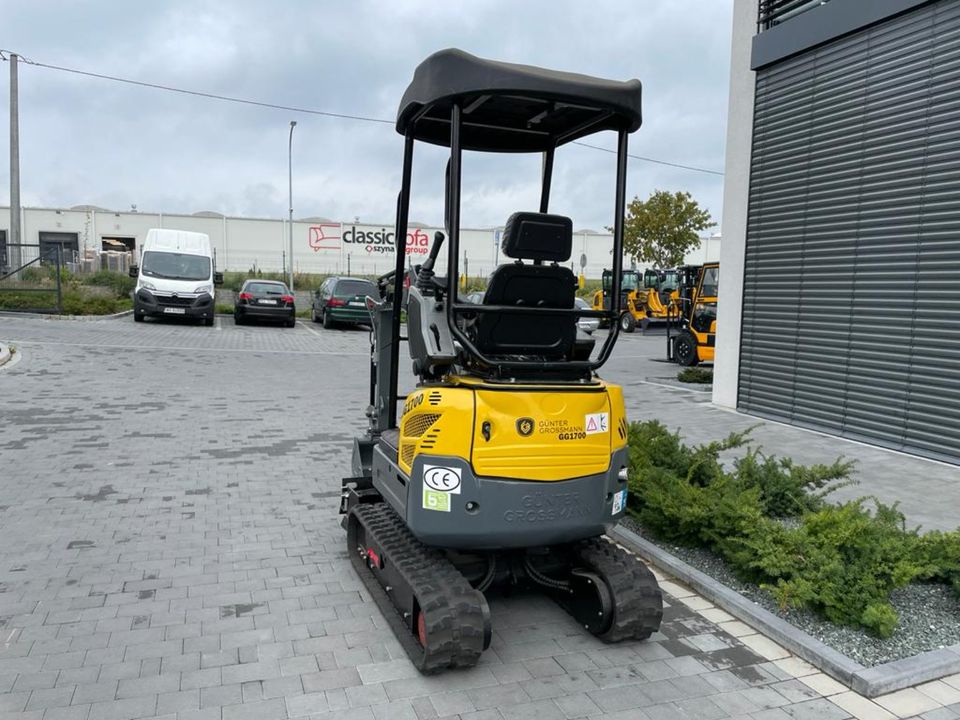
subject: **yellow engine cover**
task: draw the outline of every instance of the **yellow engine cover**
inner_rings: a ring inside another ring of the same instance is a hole
[[[600,382],[589,385],[491,385],[469,378],[454,378],[449,386],[434,386],[420,389],[407,398],[400,424],[399,465],[409,475],[415,456],[420,454],[457,456],[469,460],[476,476],[555,482],[608,471],[611,452],[626,445],[626,420],[621,387]]]

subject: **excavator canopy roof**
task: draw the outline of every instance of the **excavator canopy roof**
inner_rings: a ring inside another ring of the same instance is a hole
[[[415,139],[449,147],[451,134],[451,107],[458,102],[462,109],[461,145],[463,149],[494,152],[540,152],[602,130],[636,130],[641,124],[641,83],[635,79],[623,82],[517,64],[481,59],[458,49],[445,49],[432,54],[417,67],[412,81],[403,95],[398,112],[396,128],[402,135],[411,130]]]

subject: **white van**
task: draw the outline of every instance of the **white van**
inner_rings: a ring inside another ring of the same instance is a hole
[[[149,229],[141,248],[140,265],[130,266],[129,275],[138,279],[134,295],[134,320],[141,323],[145,316],[177,316],[203,319],[206,326],[214,325],[215,286],[222,284],[222,273],[215,271],[215,258],[209,236],[202,233],[168,229]]]

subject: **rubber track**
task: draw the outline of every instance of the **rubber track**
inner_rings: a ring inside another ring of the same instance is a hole
[[[577,550],[580,559],[605,580],[613,596],[614,606],[613,618],[609,630],[597,636],[607,642],[617,642],[629,639],[642,640],[659,630],[663,612],[662,594],[656,579],[647,567],[641,560],[605,538],[599,537],[583,541]]]
[[[483,594],[473,588],[440,551],[424,545],[416,539],[396,513],[384,503],[360,504],[351,511],[367,533],[382,549],[385,562],[391,563],[412,590],[419,603],[425,619],[427,647],[423,648],[410,630],[411,623],[400,616],[401,610],[392,605],[396,618],[401,618],[401,623],[391,622],[401,643],[416,666],[425,674],[447,668],[470,667],[476,664],[484,648],[485,626],[489,614]],[[388,598],[370,568],[355,562],[358,571],[371,578],[384,597]],[[355,548],[347,548],[353,558],[361,562]]]

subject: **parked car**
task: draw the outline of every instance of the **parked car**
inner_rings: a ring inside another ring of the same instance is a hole
[[[579,329],[591,335],[599,326],[599,318],[589,317],[579,317],[577,321]],[[575,301],[576,309],[584,309],[588,310],[592,309],[592,306],[582,298],[576,296]]]
[[[314,295],[311,312],[313,322],[321,322],[324,328],[331,329],[337,324],[370,324],[370,314],[366,307],[366,297],[379,298],[379,292],[375,284],[368,280],[349,277],[331,277],[326,280]]]
[[[243,284],[235,302],[234,318],[237,325],[241,325],[251,320],[265,320],[282,321],[288,327],[294,327],[296,320],[295,298],[283,282],[253,279],[248,279]]]

